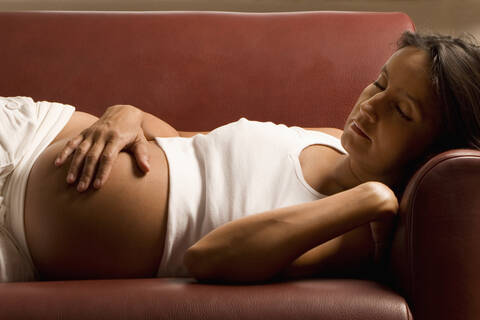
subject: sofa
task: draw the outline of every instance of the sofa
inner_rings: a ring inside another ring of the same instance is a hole
[[[378,75],[380,68],[395,50],[398,37],[404,30],[416,30],[408,15],[398,12],[333,12],[323,11],[253,13],[206,11],[121,12],[40,11],[0,11],[0,96],[30,96],[36,101],[54,101],[74,105],[78,110],[101,116],[107,107],[116,104],[131,104],[157,116],[181,131],[207,131],[240,118],[308,127],[332,127],[341,128],[361,90]],[[477,176],[480,172],[480,151],[459,149],[440,153],[419,169],[410,180],[402,197],[391,248],[385,261],[374,271],[358,277],[329,276],[244,285],[200,283],[193,278],[151,278],[53,281],[42,280],[0,283],[0,319],[378,319],[478,319],[480,315],[480,277],[476,274],[480,267],[480,214],[480,203],[476,194]]]

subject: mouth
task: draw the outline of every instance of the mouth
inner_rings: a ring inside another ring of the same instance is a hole
[[[355,120],[352,120],[351,126],[352,130],[358,134],[366,139],[371,140],[359,126]]]

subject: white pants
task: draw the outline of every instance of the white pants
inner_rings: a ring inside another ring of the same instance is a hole
[[[14,241],[13,247],[18,249],[18,255],[25,261],[25,265],[31,268],[35,278],[39,275],[33,263],[26,240],[24,225],[24,201],[28,175],[36,159],[65,126],[75,111],[74,106],[57,103],[43,102],[35,102],[29,97],[0,97],[0,225],[2,232],[12,236],[0,237],[0,241]],[[7,247],[11,249],[12,245],[4,245],[0,243],[0,258],[5,263],[16,260],[3,256],[5,251],[1,249]],[[3,281],[27,281],[30,279],[14,279],[14,275],[4,274],[0,275]],[[12,250],[8,249],[9,254],[12,255]]]

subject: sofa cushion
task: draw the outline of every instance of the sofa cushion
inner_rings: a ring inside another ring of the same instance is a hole
[[[160,278],[152,279],[97,280],[67,281],[54,281],[35,283],[10,283],[6,289],[4,284],[0,284],[1,315],[8,315],[12,318],[37,319],[55,316],[64,319],[204,319],[336,319],[380,319],[384,320],[397,319],[411,319],[410,311],[404,299],[386,287],[371,281],[347,279],[310,279],[253,285],[224,285],[200,284],[188,278]]]

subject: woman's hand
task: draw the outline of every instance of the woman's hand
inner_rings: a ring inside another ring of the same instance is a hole
[[[142,130],[142,123],[143,113],[140,109],[127,105],[116,105],[108,108],[101,118],[91,126],[82,131],[79,135],[74,138],[70,139],[66,145],[59,154],[55,162],[55,166],[61,166],[73,151],[75,151],[67,176],[67,183],[74,183],[79,173],[80,169],[83,165],[82,175],[81,175],[77,189],[80,192],[87,190],[93,178],[94,172],[99,161],[95,182],[92,185],[98,189],[106,182],[110,173],[112,166],[120,151],[125,149],[133,152],[139,167],[145,173],[149,171],[147,141]]]

